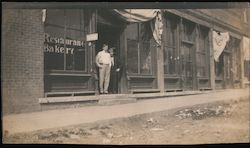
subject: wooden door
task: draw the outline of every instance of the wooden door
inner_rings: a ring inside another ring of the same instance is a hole
[[[230,53],[225,53],[224,56],[224,84],[225,88],[232,88],[233,84],[232,69],[232,58]]]
[[[182,88],[185,90],[192,90],[193,88],[193,46],[192,44],[184,43],[182,44],[182,48],[180,52],[181,60],[181,67],[182,75],[181,73],[182,79]]]

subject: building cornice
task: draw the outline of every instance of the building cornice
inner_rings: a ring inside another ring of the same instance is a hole
[[[243,36],[248,36],[249,38],[249,35],[245,29],[240,29],[236,27],[222,21],[214,17],[212,17],[197,9],[191,9],[193,10],[187,9],[174,9],[176,10],[170,9],[163,10],[174,14],[179,16],[190,20],[201,25],[203,25],[212,29],[224,32],[224,31],[228,31],[231,35],[235,37],[240,38]],[[246,28],[243,26],[242,24],[242,28]]]

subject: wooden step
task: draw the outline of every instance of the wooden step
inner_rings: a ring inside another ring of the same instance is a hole
[[[60,96],[58,97],[63,96],[71,96],[86,95],[94,95],[95,93],[95,91],[77,91],[75,92],[47,92],[45,93],[45,97],[53,97]]]

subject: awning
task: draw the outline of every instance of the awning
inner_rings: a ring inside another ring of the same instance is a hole
[[[123,19],[128,22],[142,22],[151,21],[151,30],[152,28],[154,38],[159,45],[161,45],[161,41],[162,37],[161,37],[163,30],[162,15],[161,17],[160,9],[118,9],[114,9],[115,12]]]
[[[114,9],[115,12],[122,18],[128,22],[143,22],[151,20],[156,17],[157,13],[158,12],[161,10],[157,9],[121,9],[117,10],[119,9]]]

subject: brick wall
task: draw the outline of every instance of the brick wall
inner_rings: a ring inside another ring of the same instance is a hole
[[[28,9],[2,9],[2,42],[1,65],[2,77],[1,81],[2,85],[2,110],[3,114],[18,113],[23,112],[38,111],[40,110],[40,106],[38,102],[38,97],[43,97],[44,84],[43,77],[44,71],[43,51],[44,33],[44,29],[42,21],[42,11],[39,9],[34,10]]]

